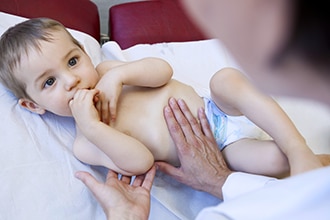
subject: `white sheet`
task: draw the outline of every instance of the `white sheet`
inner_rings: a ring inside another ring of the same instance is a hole
[[[39,116],[22,109],[17,105],[14,97],[0,85],[0,113],[2,117],[0,128],[0,219],[80,219],[105,219],[101,208],[90,193],[81,182],[73,178],[76,170],[87,170],[100,179],[104,178],[105,170],[98,167],[91,167],[80,162],[72,155],[71,148],[74,136],[74,124],[72,119],[60,117],[50,114]],[[163,57],[173,66],[175,72],[174,77],[192,85],[202,95],[208,95],[208,80],[214,72],[222,67],[229,66],[238,67],[220,43],[214,40],[179,43],[166,43],[151,45],[138,45],[123,51],[119,47],[115,42],[110,42],[104,45],[101,51],[97,42],[91,37],[80,32],[70,30],[73,34],[85,47],[95,65],[102,59],[109,59],[132,60],[148,56]],[[150,219],[193,219],[202,207],[217,204],[219,200],[205,193],[199,192],[183,185],[162,174],[158,173],[152,189],[152,205]],[[330,112],[324,106],[304,100],[278,98],[280,103],[290,115],[314,151],[320,153],[330,153]],[[23,19],[0,12],[0,34],[10,26]]]

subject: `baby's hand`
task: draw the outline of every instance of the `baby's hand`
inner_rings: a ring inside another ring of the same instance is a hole
[[[105,74],[101,79],[96,86],[97,89],[101,91],[100,96],[99,95],[101,103],[97,103],[97,108],[101,114],[101,120],[106,123],[109,124],[110,121],[114,121],[116,119],[117,105],[118,99],[121,93],[122,89],[122,82],[113,74]]]
[[[110,108],[109,110],[110,105],[110,101],[108,100],[103,92],[100,92],[94,101],[96,103],[95,105],[99,113],[100,118],[103,123],[110,124]]]
[[[79,127],[84,128],[82,127],[87,127],[90,122],[94,120],[99,121],[100,121],[100,118],[99,113],[96,108],[94,104],[94,100],[99,98],[97,98],[99,91],[95,89],[90,90],[84,89],[80,90],[78,90],[75,94],[73,99],[70,101],[69,105],[71,109],[72,114],[75,119],[75,120]]]

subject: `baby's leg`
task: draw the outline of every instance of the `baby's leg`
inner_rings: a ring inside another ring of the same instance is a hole
[[[238,116],[243,114],[240,110],[240,106],[247,101],[241,93],[240,89],[246,87],[247,81],[243,75],[237,70],[232,68],[223,68],[217,72],[213,75],[210,81],[210,85],[211,97],[218,107],[225,113],[229,115]],[[244,99],[244,102],[240,101]]]
[[[282,178],[289,175],[290,170],[288,161],[286,156],[283,154],[274,141],[270,140],[266,140],[246,139],[242,139],[231,144],[224,148],[223,153],[225,159],[230,168],[236,171],[246,172],[256,174],[276,177],[278,178]]]
[[[330,154],[318,154],[316,155],[321,162],[323,166],[329,166],[330,164]]]
[[[248,79],[237,70],[230,68],[226,68],[217,72],[212,78],[210,84],[212,99],[222,111],[229,115],[238,115],[243,114],[255,124],[267,133],[274,140],[281,151],[285,154],[288,159],[290,166],[291,175],[297,174],[321,167],[322,165],[320,161],[307,145],[305,140],[288,116],[278,104],[271,97],[266,95],[261,92],[250,83]]]

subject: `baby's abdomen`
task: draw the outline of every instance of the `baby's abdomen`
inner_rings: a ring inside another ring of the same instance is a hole
[[[176,149],[168,130],[163,113],[164,108],[168,103],[170,97],[180,98],[185,100],[193,115],[197,116],[197,110],[204,105],[203,101],[191,87],[182,84],[176,81],[172,81],[163,87],[155,89],[140,89],[124,92],[118,107],[118,116],[115,124],[115,128],[141,141],[153,154],[156,160],[160,160],[169,162],[174,165],[180,165],[176,154]]]

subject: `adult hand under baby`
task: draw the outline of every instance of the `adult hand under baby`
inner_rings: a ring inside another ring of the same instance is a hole
[[[180,167],[176,167],[164,162],[157,162],[158,169],[171,176],[178,181],[199,190],[205,191],[222,199],[222,187],[230,173],[232,172],[228,167],[216,143],[206,117],[203,109],[199,109],[198,114],[199,124],[196,118],[192,114],[183,100],[176,100],[172,97],[169,101],[169,105],[164,108],[164,116],[171,136],[176,145],[179,159],[181,164]]]
[[[144,220],[148,219],[150,208],[150,192],[156,171],[154,165],[146,174],[137,176],[131,184],[131,177],[123,176],[119,179],[117,173],[111,170],[109,170],[105,183],[98,182],[93,176],[86,172],[81,171],[77,172],[75,176],[83,182],[92,192],[95,197],[101,205],[107,215],[107,219],[131,219]]]

